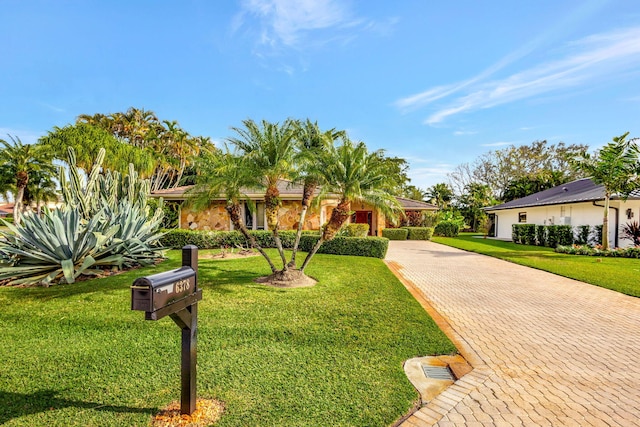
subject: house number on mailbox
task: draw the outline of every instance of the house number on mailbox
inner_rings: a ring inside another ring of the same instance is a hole
[[[190,284],[189,280],[181,280],[175,283],[175,293],[181,293],[190,289]]]

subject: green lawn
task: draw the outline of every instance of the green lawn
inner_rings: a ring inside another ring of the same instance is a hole
[[[433,237],[432,241],[454,247],[491,256],[527,266],[539,269],[599,286],[633,296],[640,297],[640,283],[638,279],[640,272],[640,259],[596,257],[560,254],[555,252],[550,248],[517,244],[490,239],[483,239],[467,234],[463,234],[456,238]]]
[[[252,278],[269,273],[265,262],[260,258],[218,261],[200,259],[200,285],[205,293],[199,307],[198,368],[198,396],[220,399],[227,408],[218,426],[382,426],[389,425],[411,409],[419,397],[403,373],[402,361],[420,355],[453,353],[456,349],[379,259],[317,255],[307,272],[320,281],[315,287],[283,290],[252,283]],[[130,311],[130,285],[135,278],[179,266],[179,253],[170,252],[170,260],[157,267],[96,280],[47,288],[0,288],[0,424],[10,426],[145,426],[157,409],[180,397],[180,330],[168,317],[157,322],[144,321],[144,313]]]

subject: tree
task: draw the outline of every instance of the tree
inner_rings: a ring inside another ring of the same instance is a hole
[[[585,151],[573,159],[572,163],[575,170],[589,177],[597,184],[603,185],[605,193],[602,235],[602,249],[609,249],[609,228],[608,217],[611,197],[616,195],[625,200],[633,190],[640,188],[640,148],[637,143],[637,138],[627,140],[629,132],[615,138],[592,155]]]
[[[68,148],[72,147],[76,155],[77,166],[86,171],[90,169],[95,161],[101,148],[106,149],[106,155],[102,166],[107,169],[126,174],[129,168],[129,163],[133,164],[137,172],[144,178],[149,177],[155,168],[155,155],[150,151],[130,145],[119,140],[107,131],[94,125],[81,122],[74,125],[68,125],[62,128],[56,127],[45,136],[39,139],[39,143],[47,147],[54,158],[66,163],[68,159]]]
[[[427,189],[426,196],[431,204],[435,204],[440,209],[447,209],[452,201],[454,196],[453,191],[449,185],[445,183],[438,183]]]
[[[51,161],[51,157],[42,146],[36,145],[23,144],[19,138],[9,135],[11,144],[4,140],[0,139],[0,145],[2,145],[0,152],[0,177],[12,179],[15,190],[14,199],[14,223],[20,224],[20,215],[23,209],[23,199],[25,190],[29,182],[30,175],[36,172],[52,175],[55,173],[55,169]]]
[[[280,192],[277,185],[281,180],[291,178],[293,171],[293,164],[296,147],[294,122],[288,118],[282,125],[264,120],[259,124],[250,119],[242,121],[245,128],[231,127],[239,136],[228,138],[228,141],[236,146],[247,162],[246,166],[253,170],[256,175],[263,177],[266,188],[265,199],[265,208],[268,228],[272,233],[283,264],[283,271],[287,270],[288,266],[279,234],[279,220],[278,211],[281,205]]]
[[[450,183],[458,197],[462,195],[466,187],[473,182],[488,185],[496,198],[503,199],[510,183],[531,176],[539,176],[546,173],[559,174],[564,176],[567,182],[578,178],[575,171],[570,167],[570,159],[587,149],[587,145],[557,143],[549,145],[546,141],[535,141],[530,144],[518,146],[512,145],[504,149],[489,152],[482,155],[471,164],[468,163],[461,165],[448,175]]]
[[[257,249],[268,263],[273,274],[278,271],[270,258],[256,240],[248,231],[242,220],[240,200],[247,197],[242,193],[244,189],[262,187],[261,177],[250,168],[243,157],[231,152],[227,149],[225,153],[205,153],[198,161],[198,174],[196,178],[196,184],[188,193],[190,197],[188,203],[197,210],[208,207],[212,201],[222,196],[227,200],[225,208],[235,229],[241,232],[253,248]]]
[[[477,231],[478,227],[482,222],[486,215],[482,208],[494,204],[495,201],[490,188],[487,184],[472,183],[467,188],[465,194],[459,199],[459,208],[467,223],[473,231]]]
[[[315,166],[316,172],[321,179],[322,191],[319,197],[323,198],[328,194],[338,195],[339,199],[337,206],[333,209],[329,220],[324,226],[319,240],[306,257],[300,269],[303,271],[324,241],[328,241],[334,238],[342,226],[351,215],[351,203],[356,202],[365,202],[375,207],[391,219],[395,219],[401,210],[399,203],[390,191],[397,183],[396,179],[390,175],[390,163],[386,162],[382,150],[369,152],[363,142],[354,143],[345,135],[341,145],[331,147],[317,159]]]
[[[566,174],[561,171],[544,171],[529,175],[510,181],[503,194],[502,201],[506,202],[527,196],[565,183],[571,180]]]
[[[294,156],[294,162],[295,168],[293,172],[293,179],[294,181],[303,183],[303,193],[301,203],[301,207],[300,218],[291,257],[288,265],[291,269],[296,267],[296,257],[307,213],[315,195],[318,184],[321,179],[316,170],[315,165],[317,159],[331,147],[332,147],[337,139],[346,136],[345,131],[338,131],[334,128],[322,132],[317,123],[307,119],[303,122],[299,121],[295,121],[295,130],[296,152]]]

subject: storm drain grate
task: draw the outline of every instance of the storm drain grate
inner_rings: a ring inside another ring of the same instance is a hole
[[[455,381],[455,379],[448,367],[426,366],[422,364],[422,368],[426,377],[431,379],[448,380]]]

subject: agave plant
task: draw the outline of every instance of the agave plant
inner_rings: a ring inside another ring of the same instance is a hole
[[[115,224],[119,227],[114,236],[118,241],[111,253],[123,255],[125,266],[137,264],[150,265],[157,259],[163,256],[163,251],[158,240],[166,233],[157,231],[162,223],[163,213],[162,209],[157,209],[152,218],[148,219],[148,208],[142,208],[140,204],[133,204],[128,200],[123,200],[118,204],[117,213],[112,212],[107,208],[107,216],[111,224]]]
[[[78,211],[69,209],[53,210],[45,209],[42,218],[32,213],[27,213],[24,217],[22,225],[17,227],[3,221],[10,231],[0,231],[3,238],[0,242],[0,258],[4,259],[0,267],[0,280],[11,279],[8,285],[29,284],[73,283],[80,275],[97,274],[100,267],[116,266],[121,267],[125,260],[123,255],[114,253],[114,249],[120,244],[120,240],[113,238],[121,226],[104,223],[105,211],[101,210],[88,222],[83,221]]]

